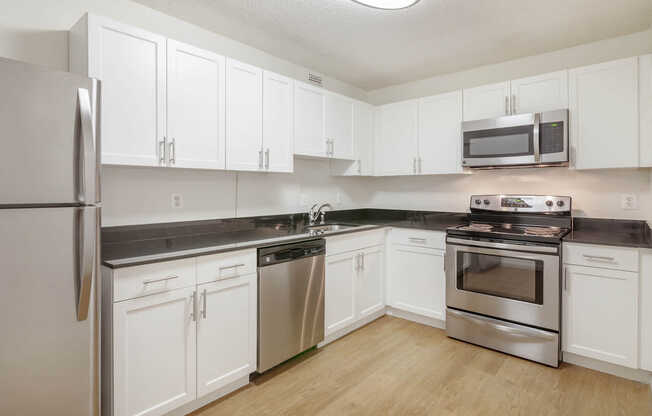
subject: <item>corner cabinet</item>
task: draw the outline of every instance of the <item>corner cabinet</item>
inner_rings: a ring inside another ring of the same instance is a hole
[[[102,81],[101,129],[102,141],[102,163],[148,166],[166,165],[166,39],[162,36],[93,15],[87,14],[70,30],[70,70]]]
[[[576,169],[623,168],[639,166],[639,113],[638,90],[638,57],[633,57],[574,69],[570,70],[570,126],[571,158]]]

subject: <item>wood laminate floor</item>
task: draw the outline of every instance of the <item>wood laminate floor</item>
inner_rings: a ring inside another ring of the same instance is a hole
[[[652,394],[649,386],[565,363],[559,370],[447,338],[444,331],[393,317],[386,316],[323,348],[293,360],[254,380],[250,385],[195,412],[193,416],[242,415],[532,415],[652,415]]]

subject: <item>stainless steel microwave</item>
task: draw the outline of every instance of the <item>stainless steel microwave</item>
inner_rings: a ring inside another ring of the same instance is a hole
[[[463,141],[463,166],[473,168],[485,168],[529,166],[568,165],[569,158],[568,141],[568,109],[531,113],[506,116],[491,119],[468,121],[462,123]]]

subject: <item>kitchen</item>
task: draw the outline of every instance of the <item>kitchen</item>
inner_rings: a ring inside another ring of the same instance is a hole
[[[15,356],[25,332],[3,317],[3,333],[13,334],[2,348],[3,372],[15,383],[0,390],[8,398],[1,413],[44,414],[186,414],[207,405],[196,414],[437,413],[443,409],[454,414],[522,412],[549,404],[548,413],[609,413],[623,401],[601,393],[596,385],[611,384],[628,400],[628,415],[649,413],[652,339],[652,255],[649,231],[652,210],[652,13],[646,1],[596,10],[591,1],[558,2],[570,21],[552,20],[524,31],[540,41],[533,46],[480,21],[476,13],[490,12],[517,20],[525,15],[527,7],[455,6],[459,2],[422,0],[403,10],[378,10],[347,0],[320,2],[198,2],[67,0],[61,2],[4,0],[0,24],[0,56],[99,79],[96,91],[71,97],[80,114],[80,137],[97,136],[102,177],[93,199],[88,188],[85,201],[101,202],[101,241],[95,241],[103,265],[79,283],[78,293],[99,298],[88,309],[103,347],[93,350],[101,371],[92,371],[91,411],[33,399],[49,387],[26,387],[35,380],[20,376],[30,352]],[[465,250],[493,231],[510,241],[528,241],[527,255],[533,259],[532,244],[553,247],[535,267],[477,259],[460,260],[464,268],[478,272],[522,267],[532,279],[520,304],[540,305],[556,294],[556,324],[529,322],[521,311],[516,318],[452,304],[453,233],[472,238]],[[261,313],[261,278],[278,265],[285,280],[298,270],[322,268],[323,292],[306,292],[304,302],[314,308],[295,325],[311,335],[323,324],[323,338],[297,337],[296,345],[278,357],[319,345],[294,360],[270,370],[260,364],[262,318],[274,320],[272,334],[286,331],[296,315],[279,316],[286,292],[270,295],[270,313]],[[555,334],[552,364],[497,344],[453,332],[450,309]],[[529,114],[508,149],[530,142],[524,166],[514,169],[471,168],[474,131],[498,152],[505,126],[473,128],[477,120],[511,121]],[[71,231],[63,227],[47,238],[21,234],[33,220],[7,217],[3,262],[22,277],[40,263],[21,254],[17,240],[48,260],[50,248]],[[337,61],[303,49],[273,28],[276,20],[316,49],[322,40],[341,44],[341,36],[362,35],[355,21],[364,22],[371,36],[382,36],[388,24],[397,32],[398,44],[355,43],[336,52]],[[446,27],[467,19],[478,28],[421,60],[422,51],[399,46],[401,41],[423,46],[442,39],[431,33],[420,38],[405,28],[424,23],[425,15]],[[2,189],[8,191],[0,202],[8,213],[30,196],[30,181],[16,186],[16,172],[33,162],[4,151]],[[468,222],[558,227],[558,235],[505,237],[502,228],[449,231]],[[493,44],[478,43],[473,61],[461,52],[461,43],[493,35]],[[33,325],[44,301],[36,293],[22,325]],[[566,160],[547,161],[546,146],[566,143]],[[309,29],[338,22],[343,25],[323,36]],[[45,189],[58,189],[64,178],[52,174]],[[430,390],[414,384],[421,377],[438,380]],[[544,114],[567,109],[567,118],[557,116],[550,125]],[[369,64],[354,59],[362,44],[368,52]],[[397,54],[380,72],[380,57],[389,52]],[[10,278],[3,291],[28,289]],[[513,41],[513,51],[500,47],[500,35]],[[535,375],[557,385],[554,389],[534,383]],[[472,392],[493,385],[491,399]],[[578,403],[573,394],[589,395],[595,403]],[[6,137],[5,150],[25,151]],[[323,238],[326,247],[300,245]],[[5,107],[3,122],[18,113]],[[319,229],[321,221],[342,229]],[[21,304],[6,302],[12,315]],[[449,61],[458,52],[458,67]],[[300,393],[281,388],[292,384]]]

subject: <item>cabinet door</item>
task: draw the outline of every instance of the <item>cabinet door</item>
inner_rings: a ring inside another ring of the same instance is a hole
[[[486,85],[474,88],[463,89],[463,116],[465,121],[492,118],[510,114],[510,105],[509,98],[510,92],[509,81],[499,83]]]
[[[168,92],[168,159],[170,166],[213,169],[225,169],[225,57],[172,40],[168,40],[167,60]]]
[[[196,287],[192,287],[115,303],[113,306],[114,338],[114,407],[116,416],[131,416],[140,415],[147,416],[162,415],[196,398],[196,326],[193,316],[193,296]]]
[[[638,65],[635,57],[574,69],[569,72],[570,88],[571,151],[577,169],[588,169],[637,167],[639,163]]]
[[[461,161],[462,137],[461,133],[462,111],[462,91],[453,92],[419,99],[419,130],[418,134],[419,158],[418,172],[422,174],[453,173],[459,173],[463,171]]]
[[[640,368],[648,371],[652,371],[652,250],[641,255],[640,300],[640,326],[641,330],[640,335]]]
[[[511,81],[511,106],[513,114],[539,112],[563,109],[568,108],[568,71],[564,70],[545,74]]]
[[[240,378],[245,377],[256,370],[257,320],[257,275],[252,274],[242,277],[204,284],[198,286],[197,357],[197,395],[200,397],[218,389]]]
[[[327,93],[325,99],[325,138],[331,141],[331,156],[338,159],[354,159],[353,126],[353,100],[333,93]]]
[[[357,174],[365,176],[370,176],[374,174],[374,150],[373,146],[374,138],[374,110],[373,106],[358,101],[354,106],[354,140],[357,156]]]
[[[355,288],[358,263],[358,257],[359,252],[355,251],[326,257],[325,272],[325,335],[327,336],[332,333],[351,324],[355,321]]]
[[[563,337],[564,351],[616,364],[634,368],[638,366],[637,354],[638,334],[638,273],[579,266],[566,266],[563,296]]]
[[[652,55],[639,56],[639,92],[640,114],[640,155],[639,159],[641,167],[652,167]]]
[[[95,16],[89,16],[89,36],[91,40],[89,48],[89,75],[102,81],[102,110],[101,132],[102,140],[102,163],[150,166],[157,166],[164,163],[164,144],[166,132],[165,108],[166,86],[165,47],[165,38],[145,31]]]
[[[389,291],[390,303],[393,307],[424,316],[438,319],[445,320],[445,288],[444,251],[425,248],[394,245],[392,248],[390,262],[391,266],[389,276],[390,280]]]
[[[378,109],[379,118],[377,122],[378,134],[375,139],[375,167],[377,175],[407,175],[416,173],[418,151],[417,144],[417,132],[418,102],[414,100],[384,105]]]
[[[295,139],[294,152],[299,155],[321,157],[327,157],[327,149],[325,135],[325,94],[323,90],[300,82],[295,82],[294,119],[294,135]]]
[[[227,119],[226,130],[226,168],[230,170],[236,170],[255,171],[263,169],[262,145],[263,79],[261,69],[232,59],[227,59],[226,100],[226,115]]]
[[[380,310],[385,307],[384,294],[384,254],[385,246],[378,246],[362,250],[359,254],[361,255],[358,276],[358,283],[356,289],[356,319],[360,319],[372,314]]]
[[[263,144],[265,169],[274,172],[293,172],[293,81],[289,78],[271,72],[265,71],[263,82]]]

